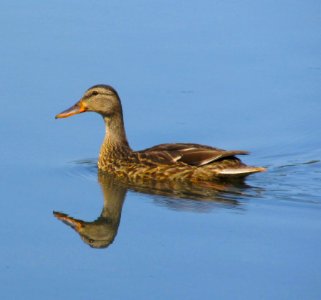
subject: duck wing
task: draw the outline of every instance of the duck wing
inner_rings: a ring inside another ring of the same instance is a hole
[[[247,151],[237,150],[230,150],[228,151],[217,148],[212,147],[203,145],[186,143],[181,143],[177,144],[161,144],[138,152],[143,157],[154,161],[171,164],[175,163],[180,162],[184,163],[188,165],[200,167],[218,160],[225,158],[233,157],[233,159],[235,155],[245,155],[249,153]]]

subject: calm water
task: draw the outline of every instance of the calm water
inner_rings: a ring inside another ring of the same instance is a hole
[[[0,117],[1,150],[0,289],[2,299],[321,299],[321,141],[320,137],[321,91],[321,1],[209,1],[88,1],[5,1],[1,4],[0,19],[1,104]],[[252,155],[243,159],[249,164],[266,166],[270,171],[247,178],[247,187],[237,187],[237,193],[221,193],[207,199],[200,195],[175,197],[148,193],[134,188],[128,189],[105,177],[99,177],[95,164],[104,130],[101,118],[94,114],[85,114],[64,120],[54,120],[54,115],[77,101],[88,87],[97,83],[107,83],[116,86],[122,99],[128,138],[133,149],[140,149],[164,142],[195,142],[230,149],[250,150]],[[76,233],[77,225],[82,224],[87,230]]]

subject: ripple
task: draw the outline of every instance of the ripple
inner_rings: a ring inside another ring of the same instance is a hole
[[[265,189],[264,199],[269,200],[276,200],[284,204],[292,206],[294,205],[299,206],[306,205],[320,209],[321,206],[320,185],[321,161],[317,159],[305,160],[296,159],[282,164],[271,166],[266,174],[259,177],[255,177],[255,183]]]
[[[319,163],[321,162],[320,160],[308,160],[310,161],[302,162],[296,162],[283,165],[282,165],[277,168],[293,167],[304,165],[307,165]]]
[[[97,159],[95,158],[89,158],[87,159],[82,159],[76,160],[69,162],[67,168],[66,167],[65,172],[68,176],[75,177],[80,177],[80,178],[92,181],[96,181],[97,179],[97,170],[98,172],[97,163]]]

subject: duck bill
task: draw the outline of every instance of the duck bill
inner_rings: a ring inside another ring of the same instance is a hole
[[[56,119],[61,118],[65,118],[78,114],[85,112],[88,109],[82,101],[80,101],[75,104],[75,105],[60,113],[55,116]]]

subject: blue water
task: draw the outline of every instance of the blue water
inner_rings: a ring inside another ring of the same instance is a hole
[[[321,3],[317,1],[174,1],[60,1],[49,2],[33,1],[2,1],[0,16],[1,108],[0,112],[1,158],[0,188],[1,194],[0,245],[0,299],[321,299],[321,200],[320,196],[321,156],[320,127],[321,97]],[[130,189],[121,189],[122,199],[110,201],[112,188],[104,190],[104,181],[100,184],[95,163],[104,131],[102,119],[94,114],[85,114],[64,120],[53,120],[56,114],[78,101],[87,88],[96,83],[111,84],[117,89],[122,100],[128,139],[133,149],[140,149],[164,142],[194,142],[229,149],[251,150],[251,155],[243,159],[248,164],[268,167],[268,173],[252,175],[238,193],[225,193],[211,199],[166,196]],[[76,232],[53,215],[54,210],[91,224],[102,214],[104,199],[120,205],[121,215],[109,229],[111,244],[103,249],[91,248]]]

